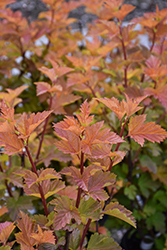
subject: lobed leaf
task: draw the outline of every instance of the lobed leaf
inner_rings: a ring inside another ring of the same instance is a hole
[[[54,204],[56,205],[55,207],[55,211],[57,212],[55,216],[54,225],[54,229],[57,230],[61,229],[67,225],[65,224],[70,224],[71,220],[71,219],[75,219],[75,220],[79,225],[81,222],[81,217],[80,217],[78,209],[73,205],[70,199],[66,196],[63,196],[56,199]]]
[[[5,149],[5,153],[9,155],[11,155],[15,153],[22,153],[24,146],[22,140],[18,138],[16,134],[13,134],[9,132],[1,132],[0,135],[0,146],[3,146]]]
[[[15,228],[14,221],[13,223],[11,222],[5,221],[7,222],[1,223],[0,224],[0,242],[4,244],[2,245],[6,245],[6,243],[11,233],[14,229]]]
[[[59,130],[57,129],[55,130],[59,133],[57,134],[62,137],[62,139],[61,141],[57,141],[55,144],[58,149],[64,153],[76,154],[80,153],[81,147],[79,136],[78,136],[74,133],[70,131],[66,130],[67,131],[63,130]]]
[[[115,182],[116,177],[115,174],[107,172],[104,172],[101,170],[97,172],[95,172],[95,174],[90,176],[88,181],[87,190],[86,190],[91,197],[96,200],[103,200],[103,201],[107,200],[108,196],[108,194],[102,189],[105,187],[109,185],[113,185]]]
[[[21,211],[20,210],[19,216],[17,220],[17,227],[19,228],[21,232],[15,234],[17,242],[24,248],[25,247],[31,247],[35,244],[35,240],[31,237],[31,234],[35,232],[35,226],[32,221],[30,217],[26,214]]]
[[[31,134],[37,127],[39,125],[53,112],[51,111],[43,111],[42,113],[38,112],[37,114],[33,113],[29,116],[25,113],[23,113],[17,121],[16,126],[17,130],[19,133],[19,138],[24,139],[28,138]]]
[[[128,210],[123,206],[121,205],[117,202],[113,202],[109,204],[105,207],[105,208],[103,212],[105,214],[107,214],[118,218],[126,222],[136,228],[136,223],[134,217],[132,216],[132,212]]]
[[[31,236],[34,240],[35,238],[36,244],[48,243],[55,244],[55,238],[52,231],[42,231],[42,230],[39,225],[37,225],[38,229],[38,233],[32,233]]]
[[[90,110],[89,106],[87,102],[87,100],[85,100],[81,106],[80,108],[81,114],[76,114],[77,117],[79,121],[82,126],[87,127],[93,120],[93,115],[90,116]]]
[[[3,214],[8,212],[8,210],[6,206],[4,206],[0,208],[0,216],[4,215]]]
[[[146,139],[152,142],[156,142],[160,143],[162,141],[167,137],[167,133],[160,125],[156,125],[155,122],[144,123],[145,119],[146,119],[146,115],[138,115],[140,116],[131,117],[129,123],[129,133],[128,135],[132,138],[143,147],[144,141]]]
[[[121,248],[113,239],[113,238],[103,235],[101,235],[97,233],[96,233],[92,235],[88,244],[87,250],[121,250]]]

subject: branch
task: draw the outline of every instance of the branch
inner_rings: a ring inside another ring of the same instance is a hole
[[[48,116],[45,121],[45,122],[42,134],[40,140],[38,149],[35,160],[35,164],[36,164],[39,157],[42,145],[43,140],[44,138],[45,132],[49,118],[49,116]],[[50,97],[50,102],[48,110],[51,110],[52,102],[52,97]]]
[[[127,58],[126,49],[122,35],[122,28],[120,24],[119,30],[120,28],[120,32],[121,38],[120,38],[122,46],[124,58],[125,61],[127,61]],[[128,87],[127,80],[127,74],[128,66],[125,66],[124,73],[124,87],[127,88]]]
[[[153,35],[152,46],[150,48],[150,54],[152,51],[155,43],[156,35],[156,34],[153,30]],[[145,74],[143,73],[141,78],[141,82],[144,82]]]
[[[82,176],[84,169],[83,163],[84,165],[84,154],[85,153],[81,152],[80,167],[80,172]],[[76,208],[80,207],[79,206],[80,201],[81,197],[82,190],[79,186],[78,191],[76,203]]]
[[[45,200],[43,189],[40,183],[38,183],[39,187],[39,190],[41,197],[44,208],[45,213],[46,217],[49,215],[48,209],[47,207],[46,198]],[[30,164],[31,162],[33,172],[39,177],[39,176],[36,169],[35,163],[34,163],[30,153],[27,144],[25,147],[27,154],[29,158]]]
[[[79,248],[79,250],[82,250],[82,246],[85,238],[86,236],[86,234],[90,225],[91,221],[91,219],[88,219],[88,221],[84,229],[80,243]]]

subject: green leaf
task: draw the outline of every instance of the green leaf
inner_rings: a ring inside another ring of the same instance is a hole
[[[149,216],[155,213],[156,212],[156,208],[151,205],[151,206],[148,204],[146,204],[143,209],[143,212],[148,216]]]
[[[106,235],[99,235],[98,233],[94,233],[96,234],[92,235],[88,244],[87,250],[121,250],[121,248],[113,239],[113,238],[105,236]]]
[[[157,173],[157,166],[155,162],[147,155],[143,155],[140,159],[141,167],[142,165],[142,170],[148,170],[150,172]]]
[[[72,250],[78,250],[78,248],[80,243],[81,237],[80,230],[76,228],[76,230],[75,228],[71,234],[70,234],[69,249]],[[86,243],[86,242],[87,241],[83,242]]]
[[[151,230],[154,226],[155,228],[155,230],[161,232],[163,235],[165,232],[166,228],[165,221],[166,219],[164,214],[160,212],[157,212],[147,218],[146,221],[146,222],[148,229],[150,229]]]
[[[167,185],[167,167],[165,166],[158,166],[157,173],[155,175],[156,180],[157,178],[163,183],[166,185]]]
[[[122,220],[128,223],[134,227],[136,228],[136,225],[134,217],[130,214],[132,214],[132,212],[128,210],[123,206],[121,205],[117,202],[113,202],[113,203],[108,204],[105,208],[103,212],[105,214],[107,214],[113,216]]]
[[[150,142],[149,142],[145,144],[146,149],[149,151],[151,150],[152,155],[155,156],[155,157],[160,155],[162,151],[161,147],[157,144],[154,143],[154,144]]]
[[[160,190],[156,191],[156,192],[154,196],[154,199],[159,201],[166,209],[167,207],[167,198],[166,200],[167,195],[165,191],[161,190]]]
[[[101,207],[99,202],[94,200],[94,199],[90,197],[88,198],[90,199],[86,200],[83,198],[82,198],[79,206],[79,210],[81,217],[90,218],[90,219],[99,220],[100,218],[100,213]]]
[[[132,185],[129,186],[124,189],[124,194],[128,196],[129,199],[134,200],[136,196],[137,192],[137,190],[136,186]]]
[[[2,246],[1,245],[0,250],[10,250],[12,248],[9,246]]]
[[[139,187],[141,191],[144,196],[144,197],[148,198],[150,194],[150,191],[156,191],[157,187],[158,189],[159,184],[151,179],[150,175],[147,173],[143,173],[140,177],[138,183]]]
[[[8,198],[7,203],[7,207],[9,210],[10,218],[13,220],[15,220],[20,210],[25,210],[27,211],[29,209],[33,209],[31,198],[27,196],[22,196],[16,199],[13,197]]]
[[[115,77],[117,76],[115,71],[112,69],[106,69],[102,70],[104,73],[109,74]]]

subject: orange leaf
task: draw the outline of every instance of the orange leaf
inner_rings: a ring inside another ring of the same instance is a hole
[[[103,121],[99,122],[97,122],[97,123],[90,126],[86,127],[85,132],[85,136],[81,143],[81,147],[83,152],[90,155],[94,156],[93,151],[95,154],[95,147],[97,151],[101,146],[103,150],[103,143],[106,144],[108,143],[113,144],[124,142],[120,137],[113,132],[110,131],[110,129],[106,128],[100,131],[103,125]],[[105,144],[104,147],[105,149]],[[99,143],[99,147],[98,145]],[[97,153],[96,155],[98,155]],[[106,153],[105,154],[106,156]]]
[[[84,76],[83,74],[79,73],[72,73],[68,75],[67,85],[68,87],[72,86],[76,84],[81,84],[86,82],[90,80],[90,77],[88,76]]]
[[[165,65],[159,66],[161,65],[161,61],[156,57],[152,55],[151,55],[149,59],[146,62],[147,68],[144,69],[145,74],[146,74],[156,81],[157,79],[157,78],[165,76],[167,73],[167,66]]]
[[[39,69],[40,71],[48,76],[52,82],[55,82],[56,81],[58,77],[60,77],[65,74],[74,70],[73,68],[59,66],[57,63],[50,59],[50,60],[52,64],[53,68],[50,69],[43,66],[40,68]]]
[[[42,231],[42,230],[39,225],[37,225],[38,229],[38,233],[32,233],[31,236],[33,238],[36,240],[36,244],[48,243],[55,244],[55,238],[52,231]]]
[[[135,9],[136,7],[133,6],[128,4],[127,6],[127,4],[123,4],[119,10],[120,2],[121,1],[116,1],[111,0],[111,2],[108,0],[104,2],[106,3],[105,6],[110,9],[111,9],[112,12],[114,17],[118,18],[118,20],[123,21],[124,17],[129,13]],[[113,3],[115,2],[115,6]]]
[[[125,94],[127,101],[126,103],[125,100],[122,100],[120,103],[117,98],[112,97],[111,99],[105,97],[103,98],[96,98],[96,99],[104,104],[109,108],[116,114],[120,121],[126,113],[128,118],[143,107],[138,107],[139,103],[144,100],[147,96],[147,95],[136,98],[130,98]]]
[[[17,222],[17,227],[22,231],[16,234],[15,234],[17,242],[21,245],[21,247],[25,245],[31,247],[35,244],[35,241],[32,237],[31,239],[31,234],[34,233],[35,229],[35,226],[32,221],[30,217],[21,211],[20,210],[19,216]]]
[[[54,128],[56,133],[57,133],[57,135],[61,137],[59,134],[60,129],[67,130],[72,132],[79,136],[81,134],[82,130],[80,125],[78,121],[73,117],[67,116],[65,117],[67,118],[62,121],[53,125]]]
[[[16,124],[17,130],[19,133],[19,138],[25,139],[28,138],[31,134],[37,127],[40,124],[53,112],[51,111],[43,111],[42,113],[38,112],[37,114],[33,113],[32,112],[30,116],[29,117],[27,113],[23,113],[19,119],[18,119]]]
[[[64,153],[77,154],[79,153],[81,149],[80,140],[78,136],[72,132],[71,131],[59,130],[59,131],[58,135],[63,139],[60,141],[58,141],[55,143],[56,147]],[[55,130],[58,132],[58,129]]]
[[[119,102],[119,100],[114,97],[113,97],[110,99],[105,97],[103,98],[97,98],[95,99],[103,103],[104,104],[116,114],[119,120],[121,120],[125,114],[126,112],[124,108],[124,106],[123,102]]]
[[[1,217],[4,213],[8,212],[8,211],[7,207],[4,206],[0,208],[0,215]]]
[[[1,104],[0,110],[1,116],[0,116],[1,118],[10,122],[13,122],[14,120],[14,108],[10,107],[9,108],[4,100],[3,100]]]
[[[77,117],[82,126],[86,126],[85,127],[90,124],[93,120],[93,115],[90,116],[90,111],[89,106],[87,102],[87,100],[85,100],[83,104],[82,104],[80,109],[81,113],[82,114],[76,114]]]
[[[12,107],[16,105],[23,100],[19,98],[16,97],[18,96],[27,88],[29,87],[25,86],[22,86],[20,87],[19,87],[13,90],[14,89],[7,89],[9,88],[5,89],[9,92],[8,93],[2,92],[0,94],[0,99],[5,99],[7,103],[8,103],[10,107]]]
[[[167,133],[160,125],[156,125],[155,122],[151,122],[144,124],[145,118],[146,120],[146,115],[138,115],[140,116],[131,117],[129,123],[129,133],[128,135],[132,138],[143,147],[144,141],[146,139],[152,142],[156,142],[160,143],[162,141],[167,137]]]
[[[24,146],[23,143],[21,139],[18,139],[17,135],[15,134],[13,134],[9,132],[1,132],[0,135],[0,146],[3,146],[5,149],[5,153],[9,155],[11,155],[15,153],[19,153],[20,152],[21,154]]]
[[[145,90],[144,90],[146,94],[151,95],[152,95],[162,103],[165,108],[167,108],[167,85],[160,85],[162,86],[158,86],[156,89],[148,87],[149,88],[145,88]]]
[[[36,82],[33,84],[37,85],[37,96],[44,94],[48,92],[50,93],[58,91],[62,91],[62,86],[58,85],[56,85],[56,84],[52,86],[46,82]]]
[[[125,94],[127,101],[126,103],[124,100],[122,101],[124,105],[124,107],[126,111],[127,117],[129,117],[141,109],[142,109],[142,107],[138,107],[139,103],[144,100],[147,96],[145,96],[147,95],[143,96],[133,99],[134,98],[130,98]]]
[[[6,243],[11,233],[14,229],[15,227],[14,223],[12,223],[7,221],[3,223],[0,223],[0,242],[4,244],[2,245],[6,245]]]

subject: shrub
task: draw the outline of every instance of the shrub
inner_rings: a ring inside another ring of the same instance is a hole
[[[17,12],[13,12],[5,8],[6,2],[1,4],[1,54],[0,69],[1,89],[0,144],[1,148],[0,163],[1,196],[0,209],[1,220],[0,227],[0,235],[1,249],[20,249],[24,250],[35,249],[115,249],[122,249],[110,236],[108,229],[122,227],[125,223],[118,222],[118,218],[136,228],[135,217],[141,238],[147,233],[156,238],[155,242],[157,249],[162,249],[165,243],[166,223],[166,161],[166,112],[167,104],[166,100],[167,92],[166,75],[167,71],[166,62],[166,9],[160,11],[157,6],[155,13],[147,13],[142,17],[133,19],[126,27],[123,21],[126,15],[136,7],[129,5],[122,5],[122,1],[101,0],[97,1],[92,0],[84,2],[88,10],[98,17],[93,23],[88,25],[87,36],[83,35],[79,32],[72,33],[71,23],[75,20],[68,17],[70,11],[84,3],[46,0],[48,11],[40,14],[39,19],[30,23]],[[141,45],[139,39],[143,34],[148,37],[149,43],[148,47]],[[100,222],[106,214],[112,216],[108,223],[101,226]],[[136,24],[140,24],[140,30],[136,29]],[[87,234],[89,229],[91,236]],[[161,235],[157,238],[159,231]]]

